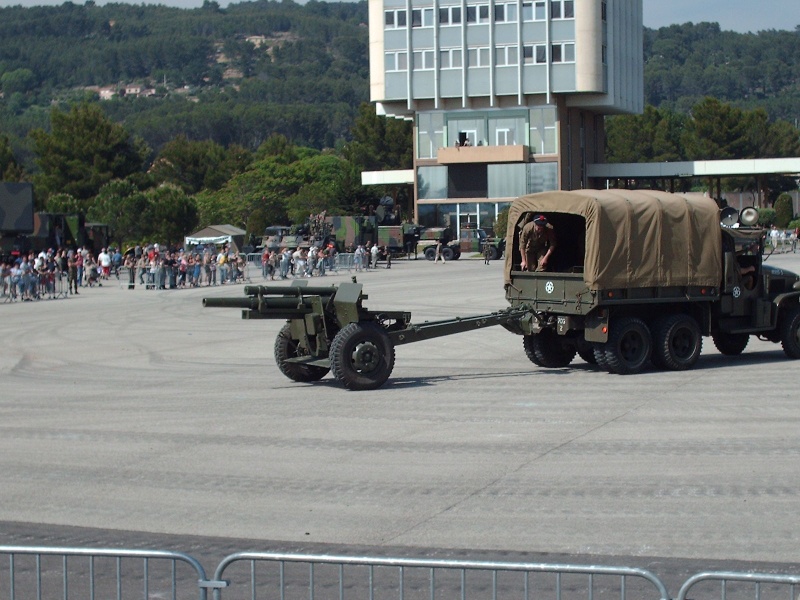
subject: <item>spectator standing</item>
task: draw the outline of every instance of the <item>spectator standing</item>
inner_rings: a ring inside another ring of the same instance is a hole
[[[219,253],[217,257],[217,265],[219,273],[219,278],[220,284],[224,285],[226,283],[228,272],[228,268],[227,264],[228,258],[227,249],[225,246]]]
[[[371,252],[372,268],[377,270],[377,265],[380,251],[377,243],[374,243],[371,249],[370,254]]]

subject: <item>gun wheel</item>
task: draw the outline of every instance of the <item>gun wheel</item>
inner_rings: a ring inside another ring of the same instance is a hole
[[[276,362],[279,369],[283,375],[292,380],[298,382],[311,382],[320,380],[329,372],[329,368],[321,367],[314,365],[309,365],[287,362],[288,359],[304,356],[308,356],[307,352],[300,348],[297,341],[292,339],[290,323],[286,323],[279,333],[275,341],[274,352]]]
[[[333,339],[330,348],[331,369],[334,375],[347,389],[356,391],[377,389],[385,383],[391,374],[395,360],[394,345],[380,326],[370,323],[350,323],[340,330]]]

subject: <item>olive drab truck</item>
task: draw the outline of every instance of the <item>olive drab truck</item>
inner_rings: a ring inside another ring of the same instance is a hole
[[[650,363],[658,368],[677,370],[692,369],[700,356],[703,336],[710,336],[721,353],[731,355],[742,353],[751,334],[781,344],[788,358],[800,359],[800,287],[798,275],[765,265],[762,254],[764,237],[760,229],[751,227],[758,221],[755,209],[722,214],[713,199],[654,191],[584,190],[569,192],[548,192],[518,198],[510,207],[507,237],[509,245],[505,263],[505,293],[511,307],[528,307],[528,314],[507,328],[522,336],[526,356],[539,367],[566,367],[577,355],[601,368],[619,374],[640,372]],[[534,215],[544,215],[553,226],[557,241],[547,272],[527,272],[520,269],[519,237],[522,224]]]
[[[704,336],[710,336],[721,353],[732,356],[743,352],[751,335],[781,344],[787,357],[800,360],[800,276],[765,264],[763,255],[764,233],[755,227],[759,214],[753,209],[721,212],[711,199],[655,191],[585,190],[569,192],[548,192],[520,197],[510,207],[504,276],[505,296],[510,306],[489,314],[413,324],[410,312],[367,309],[361,283],[311,287],[305,279],[288,286],[247,286],[244,298],[204,298],[204,307],[240,308],[244,319],[278,319],[286,321],[274,344],[274,357],[279,370],[292,381],[313,382],[330,373],[349,390],[375,390],[387,381],[395,365],[395,346],[497,325],[521,336],[524,352],[533,363],[544,368],[565,368],[578,356],[610,373],[633,374],[651,365],[664,370],[690,370],[698,361]],[[522,226],[536,215],[544,215],[555,229],[556,245],[544,273],[520,270],[519,236]]]

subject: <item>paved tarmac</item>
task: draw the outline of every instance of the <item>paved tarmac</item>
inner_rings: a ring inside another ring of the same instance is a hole
[[[398,347],[394,373],[384,388],[369,392],[346,392],[330,375],[314,385],[285,380],[274,364],[272,345],[282,321],[242,321],[239,309],[202,309],[202,297],[243,296],[242,285],[169,291],[126,290],[113,281],[73,298],[0,305],[0,544],[134,545],[213,553],[251,548],[417,555],[552,557],[646,567],[656,564],[691,565],[697,570],[754,561],[777,568],[800,564],[797,517],[800,513],[798,363],[786,359],[779,345],[754,339],[740,358],[723,357],[707,338],[697,369],[685,373],[650,371],[634,376],[613,376],[577,360],[567,369],[541,370],[526,359],[520,338],[499,327]],[[443,265],[423,261],[395,261],[392,269],[357,274],[368,296],[368,309],[411,310],[414,322],[483,313],[503,308],[502,264],[463,259]],[[771,264],[800,272],[800,253],[770,257]],[[313,282],[334,283],[350,279],[346,273]]]

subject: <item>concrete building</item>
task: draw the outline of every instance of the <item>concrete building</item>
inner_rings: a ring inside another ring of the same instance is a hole
[[[589,186],[588,164],[604,162],[604,115],[643,112],[643,50],[642,0],[369,0],[370,94],[379,114],[413,120],[415,161],[413,175],[416,220],[426,226],[447,225],[456,228],[469,221],[490,230],[498,211],[518,195],[555,189],[576,189]],[[381,174],[369,174],[372,183],[381,183]],[[397,174],[385,173],[386,181],[398,181]]]

